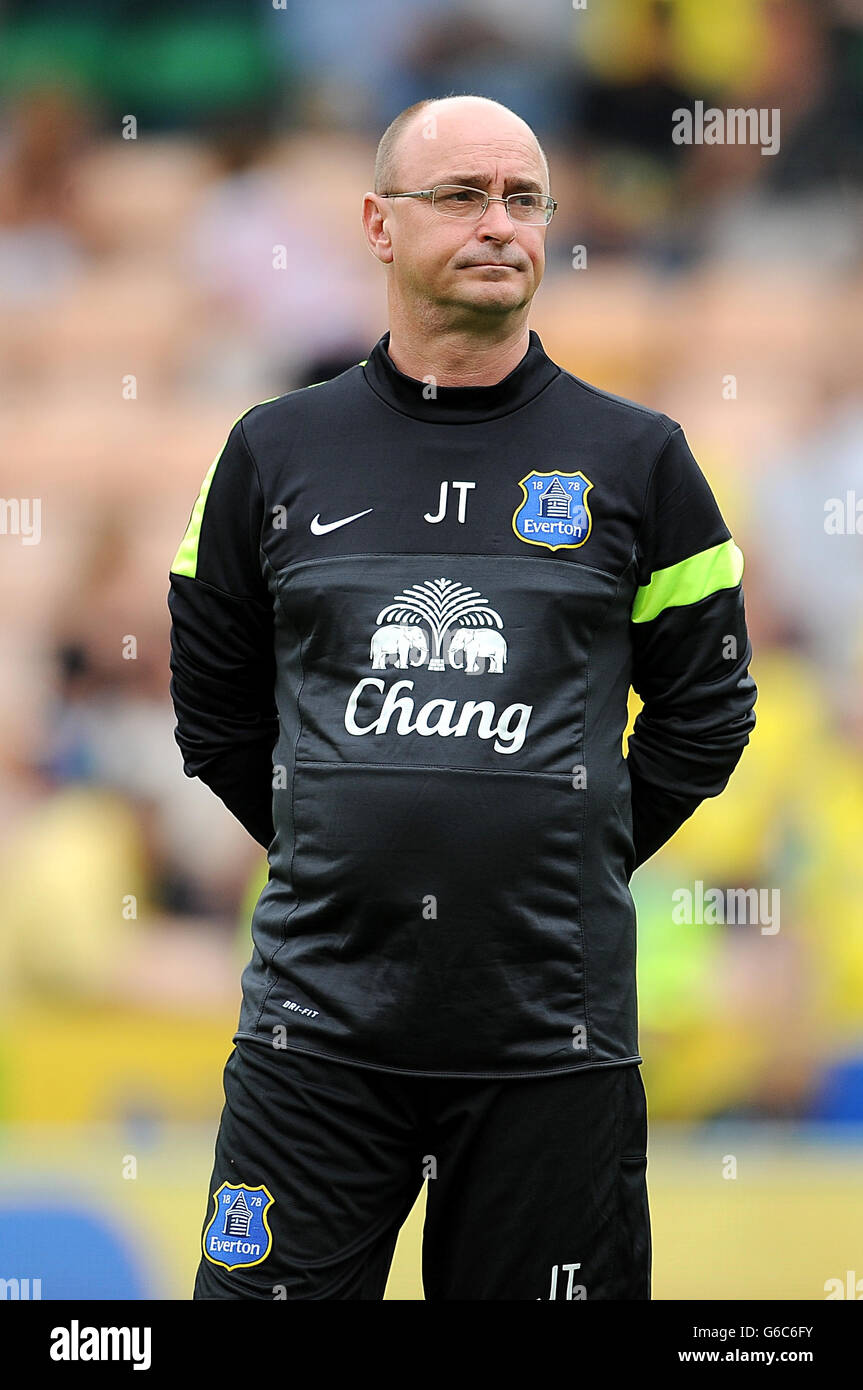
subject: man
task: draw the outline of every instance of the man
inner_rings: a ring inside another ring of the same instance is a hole
[[[649,1299],[651,1248],[646,1187],[646,1111],[637,1040],[633,871],[729,779],[755,721],[738,552],[677,422],[580,381],[549,360],[527,317],[543,273],[546,226],[554,210],[545,158],[531,130],[506,107],[468,95],[417,104],[384,133],[362,219],[369,247],[387,271],[390,327],[365,360],[334,380],[259,404],[240,417],[206,478],[170,574],[173,694],[186,773],[203,779],[269,851],[269,878],[257,904],[206,1214],[195,1298],[382,1298],[398,1230],[428,1177],[422,1275],[426,1299]],[[623,757],[630,683],[645,702]]]

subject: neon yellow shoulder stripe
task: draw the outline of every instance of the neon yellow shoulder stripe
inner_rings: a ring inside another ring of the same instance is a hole
[[[638,587],[631,613],[631,622],[647,622],[655,618],[667,608],[692,604],[721,589],[735,587],[742,577],[744,562],[743,554],[731,538],[724,542],[696,554],[674,565],[652,572],[649,584]]]
[[[202,521],[207,498],[215,471],[227,444],[227,440],[212,462],[205,476],[191,514],[189,523],[170,567],[170,572],[192,578],[196,578],[198,551]],[[232,424],[229,436],[234,427],[253,407],[248,407]],[[265,404],[280,398],[276,395],[256,404]],[[303,389],[309,389],[326,382],[316,382]],[[365,366],[367,359],[358,365]]]
[[[204,478],[187,527],[170,568],[170,572],[192,578],[196,577],[199,541],[206,501],[215,471],[227,445],[227,439],[211,464]],[[229,437],[234,427],[253,407],[248,407],[233,423],[228,433]],[[268,403],[279,398],[273,397],[257,404]]]

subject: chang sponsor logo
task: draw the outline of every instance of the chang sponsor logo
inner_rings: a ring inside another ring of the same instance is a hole
[[[444,577],[409,587],[378,613],[377,626],[370,639],[369,658],[372,670],[423,668],[444,674],[457,670],[463,676],[504,675],[509,654],[500,614],[475,589]],[[402,678],[388,687],[383,679],[371,676],[358,681],[349,695],[344,715],[345,731],[356,737],[387,734],[450,737],[475,736],[484,740],[493,739],[494,750],[506,755],[518,751],[523,745],[533,706],[515,701],[500,712],[492,700],[458,700],[444,695],[430,699],[417,708],[408,692],[414,690],[414,681]]]

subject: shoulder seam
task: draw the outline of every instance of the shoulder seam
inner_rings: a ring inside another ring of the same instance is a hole
[[[259,469],[256,458],[247,438],[245,431],[243,422],[245,418],[256,406],[252,406],[239,420],[240,435],[243,446],[252,466],[263,503],[263,488]],[[264,404],[269,402],[261,402],[257,404]]]
[[[674,429],[667,431],[665,439],[661,445],[650,468],[645,489],[642,513],[633,543],[633,557],[635,557],[640,545],[642,533],[646,519],[647,503],[654,475],[658,465],[669,444],[670,440],[677,431],[682,431],[682,427],[678,424]],[[637,577],[637,565],[636,567],[636,579]]]
[[[573,373],[561,367],[561,375],[571,381],[577,386],[587,392],[607,401],[611,404],[620,406],[654,418],[666,428],[664,412],[660,410],[631,401],[595,386],[578,377]],[[670,429],[668,435],[674,432]],[[675,428],[680,428],[678,423]]]

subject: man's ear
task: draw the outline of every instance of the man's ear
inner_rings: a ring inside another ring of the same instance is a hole
[[[370,190],[364,196],[362,210],[362,222],[367,243],[373,255],[384,264],[390,264],[394,258],[388,224],[390,211],[386,201]]]

